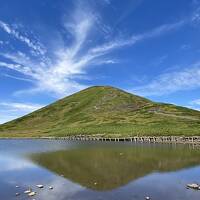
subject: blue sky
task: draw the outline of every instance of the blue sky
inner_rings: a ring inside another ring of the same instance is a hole
[[[0,103],[0,123],[14,119],[48,104],[58,99],[93,85],[111,85],[160,102],[167,102],[189,107],[200,110],[200,7],[200,1],[196,0],[128,0],[124,1],[118,0],[33,0],[0,0]]]

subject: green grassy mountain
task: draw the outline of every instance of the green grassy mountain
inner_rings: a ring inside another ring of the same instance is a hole
[[[62,136],[78,134],[99,134],[109,136],[150,135],[200,135],[200,112],[190,109],[174,105],[154,102],[149,100],[126,92],[119,89],[107,86],[95,86],[86,89],[67,97],[25,116],[4,124],[0,126],[0,137],[9,136],[24,137],[37,136]]]

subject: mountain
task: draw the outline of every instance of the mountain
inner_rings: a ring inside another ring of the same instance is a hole
[[[170,104],[161,103],[157,103],[142,97],[131,94],[119,89],[108,86],[95,86],[86,89],[57,101],[54,103],[27,115],[12,121],[6,123],[0,126],[0,137],[17,137],[62,136],[80,134],[99,134],[109,136],[149,135],[196,135],[200,134],[200,112],[198,111]]]

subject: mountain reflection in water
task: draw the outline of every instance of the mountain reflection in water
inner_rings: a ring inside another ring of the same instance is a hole
[[[173,148],[168,148],[165,145],[159,148],[146,145],[135,145],[131,146],[127,145],[116,145],[118,146],[111,145],[97,146],[93,145],[91,146],[83,146],[78,148],[53,152],[33,154],[30,157],[32,161],[40,165],[57,174],[62,175],[66,178],[87,188],[100,191],[110,190],[118,188],[129,183],[130,182],[154,172],[164,172],[175,171],[195,166],[200,164],[200,151],[183,147],[181,148],[177,148],[175,152]]]

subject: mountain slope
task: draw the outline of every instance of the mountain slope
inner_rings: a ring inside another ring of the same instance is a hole
[[[25,116],[4,124],[0,126],[0,136],[63,136],[71,134],[94,134],[117,135],[121,136],[128,135],[196,135],[200,134],[200,112],[186,108],[168,104],[155,103],[149,100],[123,91],[109,86],[94,86],[62,99],[39,110]]]

